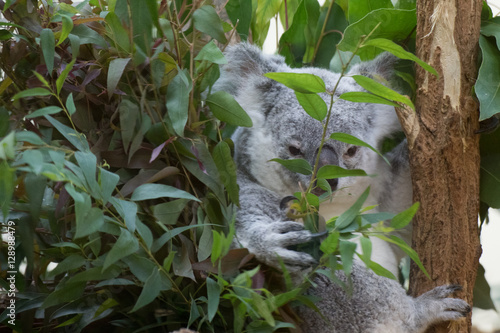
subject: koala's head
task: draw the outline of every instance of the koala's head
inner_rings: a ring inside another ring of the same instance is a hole
[[[300,105],[293,91],[279,83],[262,75],[269,72],[290,72],[315,74],[323,79],[328,90],[332,90],[339,78],[339,74],[317,68],[309,68],[293,69],[286,65],[282,57],[274,55],[265,55],[257,47],[247,44],[239,44],[230,48],[226,53],[228,64],[224,66],[221,77],[215,89],[224,90],[232,94],[253,120],[253,128],[239,128],[234,136],[237,162],[239,171],[245,173],[260,184],[282,195],[289,195],[296,191],[309,185],[310,177],[290,171],[278,163],[268,161],[274,158],[287,159],[303,158],[313,165],[317,157],[323,131],[323,125],[308,115]],[[393,107],[385,105],[348,102],[337,97],[347,91],[364,91],[351,77],[343,77],[335,94],[331,117],[328,127],[327,137],[336,132],[348,133],[379,149],[384,138],[399,130],[400,126]],[[368,174],[373,173],[379,157],[368,148],[356,146],[333,140],[327,140],[320,155],[320,165],[337,165],[347,169],[364,169]],[[377,77],[388,78],[392,73],[394,57],[382,54],[375,60],[355,66],[349,73]],[[349,177],[329,181],[332,189],[348,187],[356,182],[355,178]],[[319,94],[330,107],[330,94]]]

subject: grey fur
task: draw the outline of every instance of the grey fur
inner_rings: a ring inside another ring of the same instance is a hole
[[[230,92],[253,119],[253,128],[239,128],[233,137],[240,190],[240,208],[237,215],[236,234],[239,245],[247,248],[261,261],[280,270],[280,258],[295,276],[299,276],[315,264],[315,260],[308,254],[291,250],[289,246],[311,241],[311,233],[303,228],[302,224],[287,219],[280,207],[281,199],[308,186],[309,176],[293,173],[276,162],[267,162],[273,158],[289,159],[298,157],[306,159],[313,165],[321,139],[322,125],[306,114],[297,101],[292,90],[261,75],[268,72],[312,73],[321,77],[329,90],[334,87],[340,75],[322,69],[314,68],[292,69],[285,64],[282,57],[264,54],[257,48],[248,44],[240,44],[230,48],[226,53],[227,60],[215,89]],[[445,297],[455,289],[449,286],[439,287],[417,298],[409,297],[397,282],[373,274],[360,263],[355,261],[352,275],[353,293],[350,297],[338,286],[324,276],[317,276],[314,281],[317,285],[307,292],[323,298],[317,305],[327,320],[323,320],[317,313],[305,307],[299,310],[304,321],[302,327],[305,332],[422,332],[431,324],[444,320],[457,319],[470,310],[467,302]],[[398,212],[410,206],[412,197],[406,146],[405,141],[387,156],[392,160],[391,167],[369,148],[359,147],[354,154],[347,153],[351,145],[329,139],[320,156],[321,164],[334,164],[349,169],[362,169],[374,177],[339,178],[333,201],[321,205],[320,212],[326,219],[344,212],[370,184],[371,190],[366,205],[378,204],[382,211]],[[339,132],[349,133],[379,149],[384,138],[401,129],[392,106],[354,103],[338,99],[334,103],[328,134]],[[390,80],[394,57],[384,53],[371,62],[363,63],[353,67],[349,74],[360,74]],[[374,252],[380,249],[373,259],[395,273],[403,255],[400,250],[383,243],[374,243]],[[335,96],[350,91],[363,91],[351,77],[344,77],[338,87]],[[406,229],[399,235],[409,241],[411,229]],[[329,95],[321,94],[326,103],[331,104]],[[340,279],[346,279],[338,273]]]

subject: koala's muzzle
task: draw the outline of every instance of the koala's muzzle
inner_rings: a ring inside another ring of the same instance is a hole
[[[338,156],[333,148],[325,145],[321,151],[320,157],[319,160],[318,169],[326,165],[337,165],[338,167],[339,161]],[[333,192],[336,190],[338,185],[338,179],[334,178],[336,179],[327,179],[327,180]]]

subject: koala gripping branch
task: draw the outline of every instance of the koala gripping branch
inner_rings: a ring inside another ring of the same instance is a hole
[[[397,110],[408,135],[414,195],[414,200],[420,202],[421,206],[414,220],[413,245],[430,275],[430,280],[414,265],[411,271],[410,294],[416,296],[435,286],[449,283],[463,285],[463,291],[457,295],[471,304],[480,250],[477,220],[479,205],[479,138],[474,132],[478,127],[478,108],[471,95],[471,89],[477,74],[476,64],[482,2],[478,0],[460,1],[438,1],[424,0],[417,3],[417,56],[432,65],[439,72],[439,78],[418,67],[417,71],[417,81],[416,114],[410,116],[406,110]],[[445,324],[434,328],[427,332],[470,332],[470,315],[467,320],[453,325]]]

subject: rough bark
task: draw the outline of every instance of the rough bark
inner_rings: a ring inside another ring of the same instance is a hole
[[[400,110],[400,115],[407,133],[410,150],[414,199],[422,204],[414,220],[413,246],[431,276],[430,280],[413,264],[411,271],[410,293],[416,296],[436,286],[446,284],[461,284],[464,290],[456,295],[472,304],[473,289],[480,253],[480,247],[477,223],[479,206],[479,136],[473,132],[478,129],[478,106],[470,94],[477,74],[477,56],[482,0],[451,0],[423,0],[417,2],[417,56],[432,65],[440,73],[438,78],[418,67],[416,78],[417,82],[416,113]],[[470,314],[467,319],[452,325],[448,323],[433,328],[428,332],[470,332]]]

